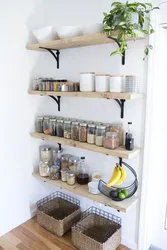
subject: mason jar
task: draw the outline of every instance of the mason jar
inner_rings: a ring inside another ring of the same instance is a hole
[[[57,136],[59,137],[63,137],[64,135],[64,120],[62,119],[58,119],[57,122],[56,126]]]
[[[87,123],[85,122],[81,122],[79,126],[79,141],[83,142],[87,142]]]
[[[115,149],[119,147],[119,140],[118,133],[116,132],[109,132],[105,134],[107,135],[106,136],[103,140],[103,146],[108,149],[113,149],[111,150]]]
[[[50,169],[50,179],[53,180],[59,180],[60,178],[60,170],[59,166],[52,165]]]
[[[79,122],[75,121],[72,122],[71,133],[71,139],[74,140],[79,141]]]
[[[69,139],[71,139],[71,121],[69,120],[65,120],[64,123],[64,138]]]
[[[122,146],[124,143],[124,134],[123,123],[114,123],[111,125],[110,132],[116,132],[118,134],[119,142],[119,146]]]
[[[52,136],[56,136],[57,135],[56,130],[56,118],[50,118],[50,133]]]
[[[95,124],[88,124],[87,138],[87,142],[90,144],[94,144],[95,142],[95,138],[96,128]]]
[[[39,166],[39,172],[40,176],[44,177],[48,177],[50,174],[50,170],[49,163],[47,162],[40,161]]]
[[[52,149],[50,147],[46,146],[41,146],[40,149],[40,160],[43,162],[49,162],[49,164],[52,164]]]
[[[38,116],[35,123],[35,131],[38,133],[43,133],[43,117],[42,116]]]
[[[106,126],[102,125],[98,125],[96,128],[96,132],[95,143],[97,146],[103,146],[103,140],[106,134]]]
[[[50,117],[46,117],[48,116],[44,117],[43,124],[43,133],[47,135],[51,134],[50,133]]]
[[[77,172],[78,162],[79,164],[79,158],[74,156],[71,156],[69,159],[69,164],[68,162],[69,169],[75,173]]]

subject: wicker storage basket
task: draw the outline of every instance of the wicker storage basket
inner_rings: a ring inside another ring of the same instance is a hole
[[[114,250],[120,245],[121,241],[121,218],[117,217],[102,210],[92,207],[87,210],[87,211],[83,213],[81,220],[74,226],[72,228],[72,239],[73,243],[78,249],[83,250]]]
[[[43,227],[49,231],[59,236],[63,236],[66,232],[68,232],[75,223],[78,222],[81,216],[80,206],[80,202],[76,199],[60,192],[56,192],[52,194],[37,202],[37,222]]]

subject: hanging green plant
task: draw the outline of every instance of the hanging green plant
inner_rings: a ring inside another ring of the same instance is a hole
[[[128,48],[127,43],[127,39],[130,38],[136,40],[136,38],[140,36],[142,34],[146,35],[150,35],[154,32],[149,15],[150,12],[155,9],[159,9],[159,7],[153,7],[151,3],[145,3],[135,2],[129,3],[128,1],[125,3],[117,2],[113,2],[109,14],[105,13],[104,12],[104,17],[103,24],[104,22],[104,27],[102,32],[106,34],[108,36],[114,36],[115,38],[115,32],[117,32],[116,38],[118,43],[120,43],[120,47],[115,51],[111,53],[111,56],[117,54],[123,55],[123,54]],[[149,53],[149,50],[153,48],[150,44],[145,48],[145,52],[144,50],[146,57]],[[144,25],[145,23],[146,21],[147,23],[148,28],[146,29]]]

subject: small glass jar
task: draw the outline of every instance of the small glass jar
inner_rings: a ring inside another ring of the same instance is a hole
[[[64,138],[69,139],[71,139],[71,121],[70,120],[66,120],[65,122],[64,120]]]
[[[67,182],[67,172],[70,170],[68,168],[65,168],[61,169],[61,179],[63,182]]]
[[[38,116],[35,123],[35,131],[38,133],[43,133],[43,117],[42,116]]]
[[[106,126],[102,125],[98,125],[96,128],[96,132],[95,143],[97,146],[103,146],[103,140],[106,134]]]
[[[87,142],[87,123],[85,122],[81,122],[79,128],[79,141],[82,142]]]
[[[78,164],[79,162],[79,158],[74,156],[73,156],[69,158],[69,165],[68,165],[70,170],[74,172],[75,174],[77,171]]]
[[[111,127],[111,124],[107,123],[103,125],[106,126],[106,133],[108,132],[112,132],[110,131]]]
[[[57,136],[59,137],[63,137],[64,135],[64,120],[62,119],[58,119],[57,122],[56,130],[57,132]]]
[[[69,159],[71,155],[67,154],[63,154],[61,157],[61,169],[66,168],[70,167],[69,166]]]
[[[58,166],[52,165],[50,169],[50,179],[53,180],[59,180],[60,178],[60,168]]]
[[[96,128],[95,124],[88,124],[87,138],[87,142],[90,144],[95,144],[95,138]]]
[[[49,162],[49,164],[52,164],[52,149],[49,147],[45,146],[41,146],[40,149],[40,160],[43,162]]]
[[[124,143],[124,133],[123,124],[121,123],[115,123],[111,125],[110,132],[116,132],[118,134],[119,142],[119,146],[122,146]]]
[[[41,83],[42,79],[40,78],[34,78],[33,81],[33,90],[40,90],[39,87],[39,86]]]
[[[68,82],[69,90],[69,92],[74,92],[75,88],[74,83],[72,82]]]
[[[107,136],[103,139],[103,145],[105,148],[112,149],[112,150],[118,148],[119,146],[119,138],[117,133],[115,132],[109,132],[105,135]]]
[[[79,141],[79,122],[75,121],[72,122],[71,133],[71,139],[74,140]]]
[[[55,136],[57,135],[56,130],[56,118],[50,118],[50,135]]]
[[[71,171],[69,171],[66,173],[67,183],[69,185],[74,185],[75,183],[75,173]]]
[[[41,84],[42,82],[42,91],[46,91],[46,80],[42,80]]]
[[[43,133],[47,135],[50,135],[50,117],[44,117],[43,124]]]
[[[44,177],[48,177],[50,174],[50,170],[49,163],[47,162],[40,161],[39,166],[39,172],[40,176]]]
[[[62,79],[61,90],[63,92],[68,92],[69,90],[69,88],[68,83],[63,80]]]

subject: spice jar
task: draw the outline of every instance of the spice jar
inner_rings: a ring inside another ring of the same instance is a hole
[[[75,183],[75,173],[71,171],[69,171],[66,173],[67,183],[69,185],[74,185]]]
[[[61,180],[64,182],[68,181],[67,180],[67,172],[70,170],[68,168],[64,168],[62,169],[61,170]]]
[[[71,139],[71,121],[70,120],[66,120],[65,122],[64,120],[64,138],[69,139]]]
[[[35,131],[38,133],[43,133],[43,117],[39,116],[40,117],[37,117],[35,124]]]
[[[55,136],[57,135],[56,130],[56,118],[51,118],[50,121],[50,135]]]
[[[61,169],[66,168],[70,167],[69,166],[69,158],[72,156],[68,154],[63,154],[61,157]]]
[[[79,128],[79,141],[83,142],[87,142],[87,123],[85,122],[81,122]]]
[[[50,117],[44,117],[43,124],[43,133],[47,135],[51,134],[50,133]]]
[[[49,163],[48,162],[44,162],[40,161],[39,166],[39,172],[40,176],[44,177],[48,177],[50,172]]]
[[[123,124],[121,123],[113,123],[111,126],[110,131],[112,132],[116,132],[118,134],[119,142],[119,146],[122,146],[124,143],[124,133]]]
[[[52,164],[52,151],[50,147],[45,146],[41,146],[40,149],[40,160],[43,162],[49,162],[49,165]]]
[[[96,128],[95,124],[88,124],[87,138],[87,142],[91,144],[94,144],[95,142],[95,138]]]
[[[95,143],[97,146],[103,146],[103,140],[106,134],[106,126],[102,125],[98,125],[96,128],[96,132]]]
[[[69,92],[74,92],[75,88],[74,84],[76,84],[72,82],[68,82],[68,88]]]
[[[69,87],[67,81],[66,80],[62,80],[61,83],[61,91],[64,92],[68,92],[69,91]]]
[[[109,132],[105,135],[107,136],[103,139],[103,145],[105,148],[112,149],[112,150],[118,147],[119,147],[119,141],[118,134],[115,132]]]
[[[60,168],[58,166],[52,165],[50,169],[50,179],[53,180],[59,180],[60,178]]]
[[[73,123],[72,121],[71,134],[71,139],[74,140],[79,141],[79,122],[74,121]]]
[[[68,165],[70,170],[74,172],[75,174],[77,171],[78,164],[79,162],[79,158],[74,156],[73,156],[69,158],[69,164]]]
[[[57,136],[59,137],[63,137],[64,135],[64,123],[63,119],[58,119],[57,122],[56,130],[57,132]]]

